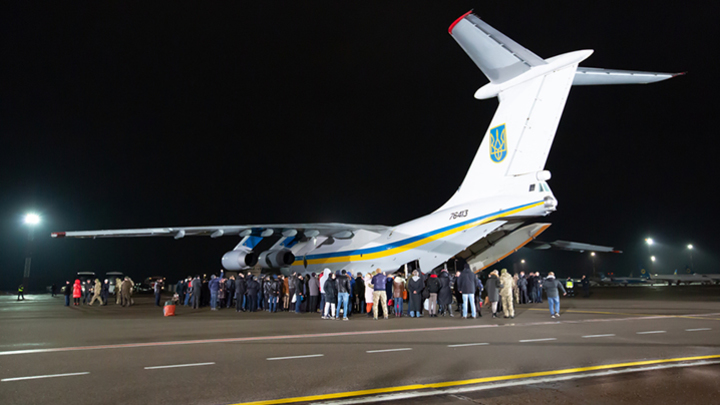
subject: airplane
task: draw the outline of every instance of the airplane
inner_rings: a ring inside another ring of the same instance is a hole
[[[458,190],[437,210],[419,218],[393,226],[334,223],[302,223],[132,229],[54,232],[52,238],[90,238],[163,236],[178,239],[189,236],[230,237],[241,238],[236,247],[222,256],[221,265],[228,270],[246,270],[259,263],[265,269],[280,270],[283,274],[319,272],[326,268],[331,270],[348,269],[353,272],[368,273],[383,269],[392,272],[412,262],[425,273],[441,266],[456,255],[465,252],[473,270],[478,272],[506,257],[532,241],[549,227],[551,223],[533,222],[557,210],[558,202],[548,184],[552,174],[544,168],[555,133],[571,87],[576,85],[641,84],[663,81],[681,74],[613,70],[578,66],[594,52],[588,49],[571,52],[544,59],[514,41],[486,23],[471,11],[452,22],[448,32],[490,81],[474,93],[475,99],[499,98],[499,104],[466,175]],[[612,252],[614,248],[582,244],[583,249]],[[566,242],[559,246],[569,251],[572,246]],[[553,247],[552,242],[540,244],[546,248]]]
[[[599,273],[600,283],[606,285],[618,285],[627,286],[630,284],[652,284],[651,278],[649,274],[645,269],[641,269],[640,274],[641,272],[641,277],[615,277],[613,273],[603,274],[605,273]]]
[[[672,275],[652,274],[652,280],[667,282],[669,286],[674,283],[678,286],[682,283],[688,285],[692,283],[711,284],[713,283],[720,284],[720,274],[700,274],[692,273],[688,267],[688,274],[678,274],[677,268]]]

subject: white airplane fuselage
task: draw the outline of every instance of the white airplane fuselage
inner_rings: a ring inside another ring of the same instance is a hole
[[[357,273],[366,273],[380,269],[393,271],[405,264],[417,260],[422,271],[427,272],[445,262],[508,221],[544,216],[555,210],[557,203],[551,191],[529,191],[529,182],[518,188],[524,192],[496,196],[440,210],[394,227],[383,233],[378,233],[361,230],[349,239],[320,238],[299,243],[291,248],[297,259],[290,267],[283,269],[284,273],[318,273],[327,268],[333,271],[343,269]]]

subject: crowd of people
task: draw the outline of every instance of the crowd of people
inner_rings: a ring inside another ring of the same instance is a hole
[[[65,299],[65,306],[70,306],[72,297],[72,306],[88,305],[91,306],[97,301],[101,307],[107,305],[110,298],[110,281],[106,278],[103,283],[97,278],[94,280],[88,279],[83,282],[77,278],[72,285],[68,280],[63,288],[63,292]],[[117,277],[114,292],[115,294],[116,304],[125,307],[134,304],[132,297],[134,283],[128,276],[123,279]]]
[[[347,321],[352,314],[363,314],[374,319],[394,317],[422,317],[426,312],[429,317],[447,316],[454,317],[457,311],[464,319],[481,317],[482,308],[488,308],[493,317],[515,318],[515,305],[542,303],[544,290],[552,318],[560,317],[559,296],[573,291],[573,282],[569,278],[564,285],[551,272],[544,278],[537,272],[511,275],[506,269],[491,271],[484,283],[466,264],[463,270],[452,274],[445,269],[424,274],[415,269],[406,280],[400,272],[389,275],[379,269],[370,274],[353,274],[345,270],[333,272],[328,269],[319,274],[265,275],[255,276],[250,273],[225,276],[224,272],[208,277],[198,275],[179,280],[175,288],[174,302],[195,309],[208,306],[214,311],[224,308],[233,308],[238,312],[251,312],[262,310],[270,312],[319,313],[323,319],[341,319]],[[72,296],[74,306],[99,304],[107,306],[110,299],[110,282],[107,278],[103,283],[98,278],[82,282],[78,279],[71,285],[68,280],[64,289],[65,305],[69,307]],[[116,304],[125,307],[135,304],[132,297],[134,282],[128,277],[116,278],[114,289]],[[155,304],[159,306],[164,285],[162,280],[156,280],[152,286],[155,296]],[[587,297],[590,285],[584,275],[581,284]]]
[[[177,303],[197,309],[208,305],[213,311],[223,308],[233,308],[238,312],[251,312],[262,310],[270,312],[319,313],[323,319],[349,320],[352,314],[363,314],[374,319],[388,319],[391,311],[394,317],[422,317],[426,311],[429,317],[446,316],[454,317],[456,312],[460,312],[463,319],[481,317],[481,308],[489,308],[494,319],[501,315],[511,319],[515,317],[515,305],[543,302],[543,289],[548,299],[552,318],[559,317],[559,293],[566,294],[566,290],[551,271],[544,279],[539,273],[520,273],[513,276],[506,269],[491,271],[485,283],[466,264],[463,270],[452,274],[445,269],[427,274],[414,270],[406,281],[403,273],[387,274],[378,268],[373,274],[353,274],[345,270],[333,272],[328,269],[319,274],[265,275],[239,274],[225,277],[224,272],[209,278],[198,275],[177,281],[175,299]],[[156,302],[159,306],[159,293],[156,288]]]

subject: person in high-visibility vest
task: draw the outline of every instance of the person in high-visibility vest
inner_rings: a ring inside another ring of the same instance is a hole
[[[18,288],[18,299],[17,299],[19,302],[22,296],[22,300],[24,300],[24,285],[21,284]]]
[[[568,296],[573,297],[574,295],[574,283],[572,279],[573,278],[568,277],[566,281],[566,288]]]

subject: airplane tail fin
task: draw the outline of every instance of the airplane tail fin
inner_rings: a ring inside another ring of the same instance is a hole
[[[439,209],[443,209],[477,199],[497,192],[508,177],[530,174],[544,180],[550,178],[548,173],[538,173],[543,171],[568,94],[573,84],[584,85],[622,83],[637,83],[661,80],[672,76],[658,78],[650,73],[640,79],[631,77],[633,72],[583,68],[582,72],[578,74],[578,64],[592,54],[593,50],[581,50],[543,59],[495,29],[469,11],[450,26],[449,32],[462,48],[490,81],[475,93],[475,97],[481,100],[498,96],[500,103],[468,172],[460,187],[453,197]]]
[[[640,271],[640,277],[648,280],[651,278],[649,273],[645,268],[641,268]]]

